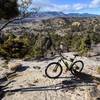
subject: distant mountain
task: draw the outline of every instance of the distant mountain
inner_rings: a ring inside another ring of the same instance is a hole
[[[40,12],[36,14],[32,13],[31,14],[30,18],[34,18],[32,17],[39,18],[45,18],[43,17],[47,18],[60,17],[67,17],[65,16],[67,15],[62,12]]]
[[[39,12],[35,14],[30,12],[30,16],[27,18],[23,19],[23,22],[26,23],[26,22],[39,21],[45,19],[47,19],[59,17],[93,17],[100,16],[100,15],[92,14],[84,13],[80,14],[82,13],[70,13],[66,14],[62,12],[57,12],[53,11],[55,12]],[[15,23],[20,23],[18,21]]]
[[[31,18],[35,17],[39,18],[44,17],[50,18],[55,17],[93,17],[98,16],[100,15],[86,13],[71,13],[65,14],[62,12],[40,12],[34,15],[34,13],[31,13],[31,17],[30,15]]]
[[[40,12],[35,14],[31,12],[29,14],[30,16],[22,20],[23,22],[27,22],[38,21],[45,19],[48,19],[58,17],[67,17],[65,16],[67,15],[62,12]],[[15,22],[18,23],[19,23],[19,21]]]
[[[93,17],[100,16],[100,15],[93,14],[85,13],[69,13],[65,15],[68,15],[66,16],[73,17]]]

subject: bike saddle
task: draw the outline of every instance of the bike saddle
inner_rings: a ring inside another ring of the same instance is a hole
[[[73,54],[75,57],[80,55],[77,54]]]

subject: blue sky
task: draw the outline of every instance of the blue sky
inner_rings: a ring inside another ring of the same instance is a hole
[[[64,3],[69,4],[82,3],[88,3],[92,0],[49,0],[52,2],[58,4],[66,4]]]
[[[41,11],[57,11],[67,13],[89,13],[96,14],[100,14],[100,0],[32,0],[32,5],[33,9],[35,7],[40,7]]]

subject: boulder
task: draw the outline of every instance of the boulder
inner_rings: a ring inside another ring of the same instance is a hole
[[[9,70],[14,71],[15,71],[19,68],[23,66],[21,65],[23,64],[14,62],[9,62],[8,65]]]
[[[74,22],[73,21],[72,26],[78,26],[78,27],[82,24],[79,22]]]

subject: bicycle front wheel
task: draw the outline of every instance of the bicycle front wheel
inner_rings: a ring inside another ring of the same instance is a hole
[[[77,75],[76,74],[81,72],[83,69],[84,65],[83,61],[79,60],[77,61],[75,61],[71,66],[71,72],[73,75]]]
[[[45,72],[46,76],[50,78],[57,78],[61,75],[62,71],[62,67],[59,63],[55,62],[51,63],[46,67]]]

